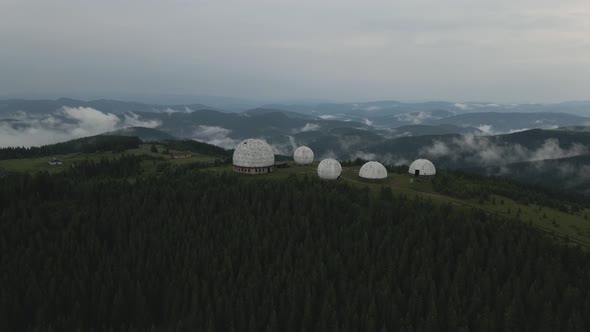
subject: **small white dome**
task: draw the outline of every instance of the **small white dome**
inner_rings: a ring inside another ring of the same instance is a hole
[[[241,142],[236,148],[233,155],[233,165],[243,167],[268,167],[274,165],[274,154],[271,146],[262,140],[258,139],[248,139]]]
[[[380,163],[375,161],[369,161],[362,166],[359,172],[359,177],[367,179],[384,179],[388,177],[387,169]]]
[[[432,176],[436,175],[436,169],[434,165],[431,161],[424,159],[417,159],[419,160],[415,160],[410,166],[409,169],[409,173],[413,175],[424,176]]]
[[[314,154],[312,150],[309,147],[305,146],[299,146],[294,152],[294,153],[293,157],[296,164],[303,165],[308,165],[312,163],[314,159]]]
[[[340,175],[342,171],[342,167],[338,161],[330,158],[321,161],[318,167],[317,171],[320,178],[329,180],[333,180],[337,179]]]

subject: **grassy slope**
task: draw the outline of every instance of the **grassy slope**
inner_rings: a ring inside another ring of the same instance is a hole
[[[475,208],[508,217],[517,217],[553,235],[561,242],[566,236],[574,243],[590,248],[590,220],[585,220],[584,215],[590,216],[590,209],[574,214],[570,214],[549,208],[530,205],[523,205],[505,197],[495,196],[495,203],[491,200],[483,202],[475,200],[464,200],[436,193],[429,182],[416,181],[412,183],[408,175],[390,174],[387,179],[380,181],[367,181],[358,177],[359,167],[348,167],[343,169],[341,180],[359,187],[368,187],[375,195],[384,186],[390,186],[394,193],[402,193],[411,198],[415,196],[425,197],[441,203],[447,203],[468,208]],[[46,163],[51,158],[41,158],[6,160],[0,160],[0,167],[10,171],[23,171],[28,172],[43,171],[56,172],[66,169],[72,162],[87,159],[111,158],[120,156],[122,154],[107,152],[88,154],[70,154],[56,157],[65,163],[60,166],[51,166]],[[211,156],[195,155],[191,158],[185,159],[170,160],[161,154],[155,154],[150,151],[151,144],[142,144],[140,148],[126,151],[129,154],[145,154],[165,159],[157,160],[147,160],[143,162],[143,167],[146,172],[152,172],[159,163],[170,162],[176,164],[186,164],[196,162],[210,162],[216,160]],[[276,169],[272,174],[250,175],[241,175],[246,181],[255,181],[259,179],[284,179],[293,174],[299,176],[317,176],[317,164],[310,166],[294,166],[283,169]],[[206,169],[213,172],[231,172],[232,167],[228,165]],[[164,146],[157,146],[160,152]]]
[[[62,171],[68,167],[74,162],[88,159],[93,160],[99,160],[103,158],[112,158],[119,157],[124,153],[100,152],[95,153],[78,153],[63,155],[56,155],[55,157],[64,163],[58,166],[49,166],[48,161],[52,158],[46,157],[23,159],[18,159],[0,160],[0,167],[8,171],[21,171],[28,172],[47,171],[52,173]],[[151,144],[141,144],[139,148],[125,151],[124,154],[145,155],[149,155],[154,157],[168,159],[166,155],[151,152]],[[184,164],[198,161],[203,162],[213,161],[217,158],[203,155],[193,154],[192,158],[169,160],[169,161],[175,164]],[[145,161],[144,163],[148,166],[161,161]],[[164,147],[160,145],[156,145],[159,151],[163,151]]]
[[[494,196],[495,200],[480,202],[476,200],[464,200],[436,193],[429,182],[420,181],[411,183],[409,175],[401,174],[390,174],[387,179],[380,181],[372,181],[364,180],[358,177],[359,167],[349,167],[343,169],[341,180],[357,186],[366,186],[375,193],[383,186],[390,186],[394,193],[402,193],[410,197],[419,196],[429,198],[436,202],[445,203],[471,208],[481,209],[489,213],[501,215],[507,217],[516,217],[535,226],[547,232],[561,242],[565,237],[569,237],[570,241],[581,245],[590,249],[590,220],[583,219],[586,214],[590,218],[590,209],[574,214],[565,213],[554,209],[532,205],[526,205],[518,203],[506,197]],[[266,178],[283,179],[292,174],[317,176],[315,166],[295,166],[284,169],[276,169],[273,173],[266,175],[241,175],[246,178]],[[231,166],[216,169],[218,170],[231,171]]]

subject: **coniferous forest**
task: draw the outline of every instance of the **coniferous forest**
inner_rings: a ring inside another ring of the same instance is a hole
[[[138,161],[131,156],[111,161],[81,163],[64,173],[10,174],[0,179],[0,331],[119,331],[138,330],[171,331],[589,331],[590,323],[590,257],[585,251],[556,244],[549,237],[524,223],[471,210],[398,195],[385,188],[376,193],[341,183],[322,182],[313,177],[291,177],[284,181],[248,178],[198,167],[165,167],[150,175],[142,175]]]
[[[137,137],[116,136],[104,135],[93,136],[81,138],[59,143],[40,146],[26,147],[8,147],[0,148],[0,160],[9,159],[30,158],[72,153],[90,153],[100,151],[105,151],[122,152],[129,149],[138,148],[141,142]]]

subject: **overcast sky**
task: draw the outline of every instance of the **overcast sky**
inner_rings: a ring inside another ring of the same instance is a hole
[[[386,0],[382,1],[314,0],[213,0],[209,1],[99,0],[0,0],[0,96],[52,95],[71,96],[87,95],[166,94],[221,95],[270,100],[315,98],[339,101],[357,101],[383,99],[516,102],[548,102],[590,99],[590,1],[586,0]]]

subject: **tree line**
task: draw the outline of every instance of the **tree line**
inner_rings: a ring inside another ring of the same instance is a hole
[[[138,137],[99,135],[97,136],[87,137],[54,144],[30,147],[12,147],[0,148],[0,160],[10,159],[33,158],[48,156],[60,155],[74,153],[89,153],[109,151],[120,152],[130,149],[138,148],[141,142]]]
[[[521,183],[505,177],[485,176],[455,171],[438,171],[436,176],[433,180],[433,188],[438,192],[464,199],[469,199],[488,200],[492,194],[498,195],[510,198],[522,204],[535,204],[557,209],[566,212],[577,211],[581,209],[590,207],[590,196],[587,194],[530,184]]]

